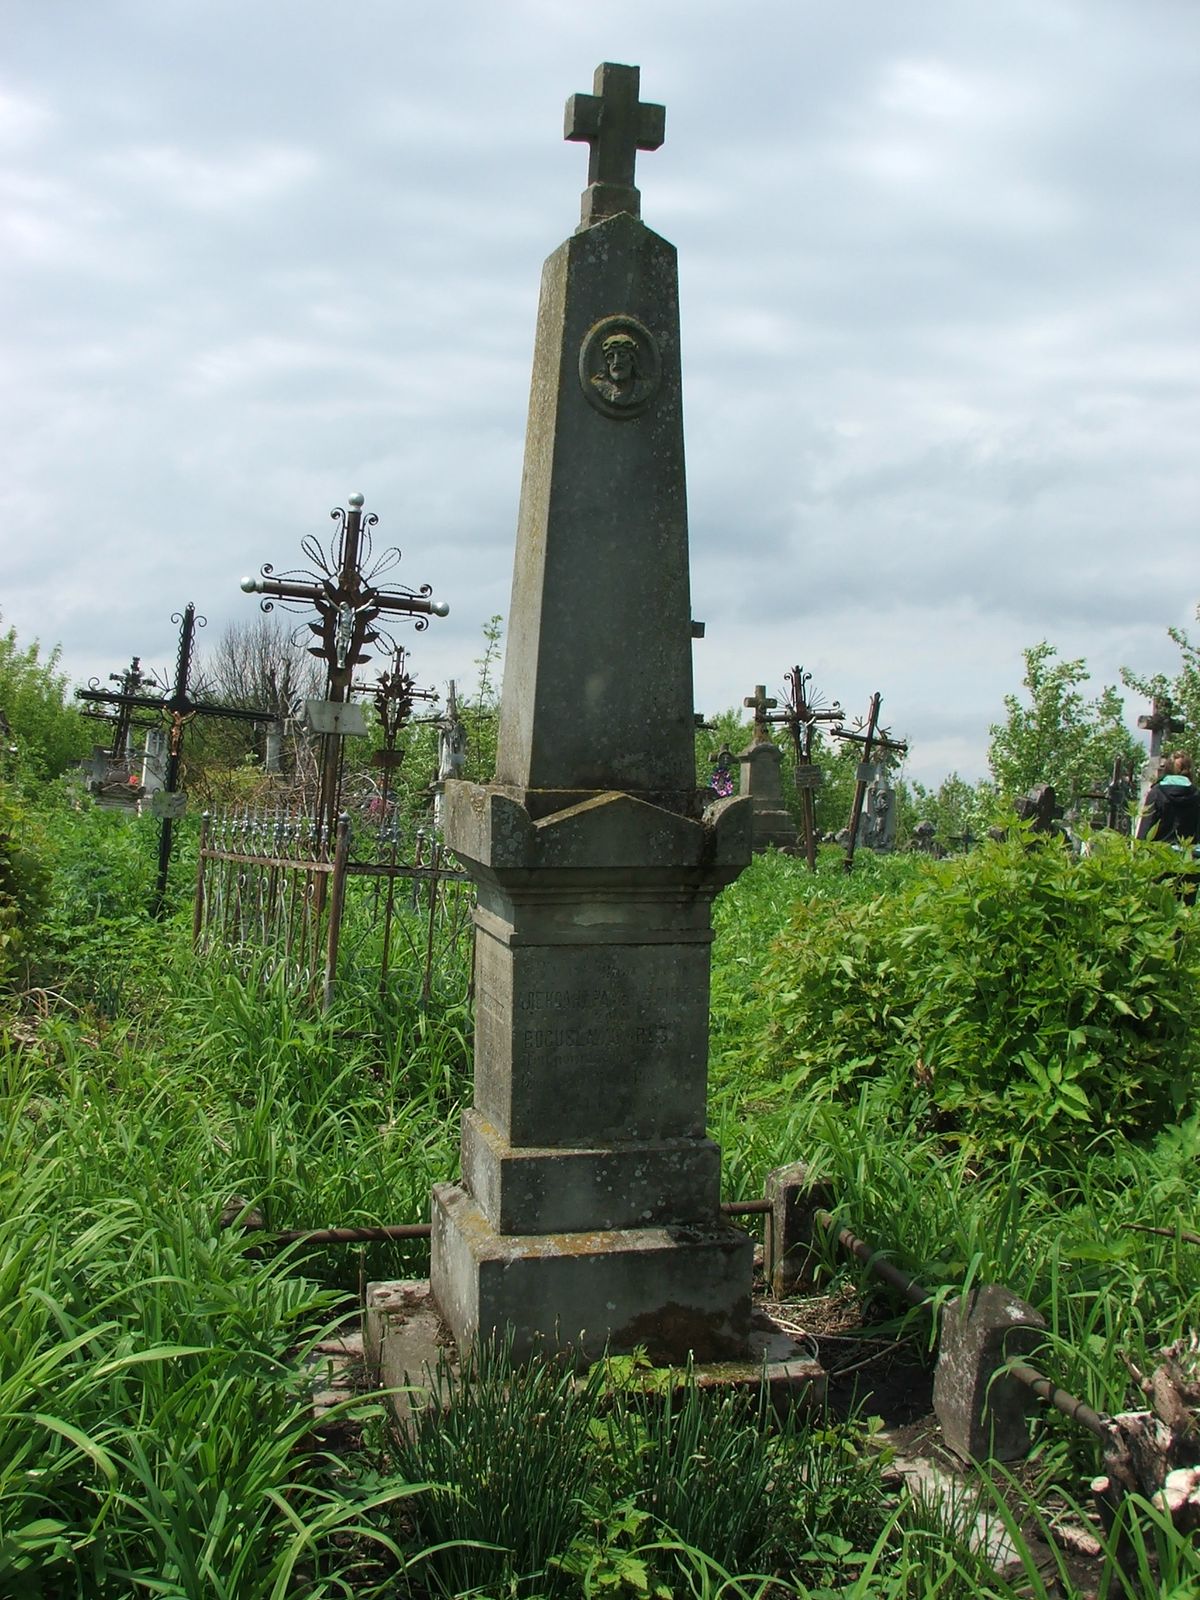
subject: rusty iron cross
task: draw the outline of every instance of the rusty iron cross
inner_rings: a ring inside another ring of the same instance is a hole
[[[270,710],[222,705],[192,698],[189,682],[196,628],[205,626],[205,619],[197,614],[194,603],[189,602],[182,613],[173,614],[172,620],[180,625],[175,675],[169,691],[146,694],[124,689],[119,693],[89,689],[77,691],[78,697],[87,701],[154,713],[168,721],[168,755],[162,790],[168,795],[178,794],[182,765],[182,748],[185,728],[197,716],[222,718],[259,723],[271,723],[276,719]],[[161,816],[158,868],[153,908],[157,917],[163,911],[172,847],[174,813],[168,808]],[[145,687],[148,681],[139,674],[138,689]]]
[[[665,140],[665,107],[639,101],[640,67],[605,62],[596,68],[592,94],[576,93],[567,99],[564,122],[564,139],[590,144],[588,187],[582,196],[580,229],[623,211],[640,218],[640,194],[634,182],[637,151],[658,149]]]
[[[813,747],[818,722],[842,724],[844,714],[838,700],[825,707],[808,697],[812,674],[796,664],[787,675],[785,710],[782,717],[793,740],[796,785],[799,792],[804,830],[805,857],[810,871],[816,871],[816,836],[815,791],[823,775],[813,759]]]
[[[879,727],[881,694],[877,691],[871,698],[867,719],[854,730],[837,727],[830,730],[832,736],[841,740],[861,745],[861,757],[857,770],[849,826],[849,834],[843,866],[847,873],[852,871],[857,837],[867,789],[873,775],[871,760],[875,752],[896,756],[907,755],[907,741],[891,739],[889,730]]]

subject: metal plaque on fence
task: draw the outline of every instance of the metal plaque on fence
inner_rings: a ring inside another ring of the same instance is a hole
[[[310,731],[321,735],[365,736],[368,732],[362,708],[359,704],[347,701],[342,702],[311,699],[306,701],[305,721]]]

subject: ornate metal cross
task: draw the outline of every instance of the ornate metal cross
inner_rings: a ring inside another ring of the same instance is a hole
[[[832,737],[861,745],[861,758],[857,768],[844,865],[845,872],[852,871],[857,834],[861,819],[866,790],[874,775],[871,763],[872,754],[876,752],[899,756],[907,753],[908,742],[890,738],[889,730],[880,728],[878,720],[882,694],[876,692],[871,698],[868,715],[865,721],[858,720],[854,729],[835,727],[830,730]]]
[[[818,723],[841,723],[845,715],[838,701],[824,707],[808,694],[813,675],[796,664],[788,674],[785,707],[782,717],[792,738],[795,758],[794,777],[801,801],[805,854],[810,871],[816,871],[816,842],[815,795],[822,778],[820,767],[813,761],[813,745]]]
[[[844,714],[836,700],[830,707],[820,707],[806,696],[812,676],[797,665],[787,675],[783,708],[778,710],[779,701],[766,695],[765,686],[757,685],[753,696],[744,698],[743,705],[754,710],[754,739],[757,744],[768,738],[768,726],[774,724],[786,727],[792,740],[795,760],[794,773],[796,787],[800,793],[805,855],[810,871],[816,870],[815,791],[821,780],[821,772],[813,760],[813,742],[818,722],[842,722]]]
[[[191,698],[189,684],[195,628],[206,626],[206,619],[197,615],[194,604],[189,602],[182,613],[173,614],[172,621],[181,624],[174,682],[169,692],[150,695],[124,690],[118,693],[89,688],[77,691],[79,698],[133,710],[153,711],[168,720],[168,756],[162,792],[170,797],[178,794],[184,731],[187,724],[199,715],[262,723],[274,721],[274,713],[268,710],[226,706]],[[158,807],[161,820],[158,867],[153,907],[156,917],[162,913],[172,848],[174,817],[182,813],[182,804],[167,800]]]
[[[380,643],[393,655],[398,646],[387,630],[386,620],[394,616],[413,616],[418,632],[428,627],[428,616],[446,617],[450,606],[433,600],[431,585],[422,585],[418,591],[381,585],[378,580],[401,561],[401,551],[390,547],[372,564],[371,531],[378,521],[377,514],[363,515],[364,496],[350,495],[347,510],[337,507],[329,513],[341,530],[327,550],[310,535],[301,540],[301,549],[311,566],[276,576],[272,564],[263,564],[260,578],[242,578],[241,590],[266,596],[260,603],[264,613],[273,610],[276,599],[291,611],[315,609],[319,619],[306,625],[319,641],[309,652],[326,663],[328,701],[341,704],[350,698],[354,668],[371,659],[365,647]],[[344,743],[340,733],[323,733],[316,815],[326,839],[332,841],[339,809]],[[296,632],[301,638],[305,631],[303,624]]]
[[[108,753],[110,761],[115,764],[125,760],[129,754],[129,735],[133,727],[153,726],[155,718],[135,718],[130,700],[142,688],[149,685],[161,694],[166,690],[157,683],[152,674],[143,674],[140,665],[140,657],[133,656],[129,667],[123,673],[109,673],[108,682],[119,684],[119,693],[110,699],[111,691],[100,691],[98,677],[89,681],[88,690],[77,691],[80,698],[114,706],[114,710],[85,709],[83,715],[102,721],[113,728]]]
[[[640,67],[605,62],[595,69],[592,94],[576,93],[567,99],[564,122],[564,139],[590,144],[588,186],[581,198],[581,229],[624,211],[640,218],[640,194],[634,182],[637,151],[659,149],[665,138],[665,109],[662,105],[639,102]]]

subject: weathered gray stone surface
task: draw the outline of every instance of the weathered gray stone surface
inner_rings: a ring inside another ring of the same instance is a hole
[[[1038,1312],[1003,1287],[985,1284],[947,1303],[942,1311],[933,1401],[946,1446],[962,1459],[1007,1461],[1023,1458],[1029,1447],[1027,1416],[1032,1404],[1029,1391],[1017,1378],[1000,1372],[1006,1361],[1030,1353],[1045,1322]]]
[[[712,1206],[713,1220],[670,1227],[583,1231],[533,1235],[502,1235],[490,1224],[472,1195],[459,1185],[439,1185],[434,1188],[431,1287],[439,1310],[461,1345],[495,1337],[510,1339],[515,1358],[561,1348],[584,1360],[641,1346],[655,1362],[678,1361],[691,1352],[699,1361],[735,1358],[746,1353],[750,1329],[752,1242],[745,1232],[722,1221]]]
[[[757,739],[738,754],[741,771],[741,794],[750,798],[752,805],[752,848],[756,854],[771,847],[795,854],[798,844],[798,832],[783,797],[782,776],[782,754],[771,739]]]
[[[769,1171],[765,1186],[765,1198],[772,1207],[764,1236],[764,1273],[772,1295],[781,1299],[795,1292],[799,1285],[811,1280],[815,1263],[819,1256],[820,1229],[816,1219],[817,1209],[830,1209],[832,1197],[828,1184],[815,1182],[806,1163],[797,1162]]]
[[[593,1352],[645,1345],[664,1358],[734,1355],[748,1339],[751,1247],[747,1236],[719,1219],[719,1158],[705,1131],[710,902],[749,859],[749,804],[727,799],[706,810],[695,776],[690,609],[675,250],[637,220],[632,155],[651,126],[637,100],[636,69],[607,66],[596,76],[604,116],[582,96],[568,115],[568,135],[612,143],[604,160],[594,160],[584,227],[546,262],[539,308],[494,784],[445,783],[444,836],[477,885],[475,1094],[463,1131],[463,1183],[435,1193],[432,1292],[457,1339],[469,1341],[508,1326],[522,1352],[548,1339]]]
[[[498,741],[496,783],[535,790],[650,792],[669,805],[695,813],[694,734],[689,586],[675,250],[672,246],[624,213],[571,238],[545,263],[538,319]],[[591,331],[602,321],[635,328],[634,336],[657,351],[657,385],[647,408],[624,418],[607,414],[594,404],[580,366]]]
[[[435,1378],[449,1376],[452,1384],[459,1370],[458,1351],[447,1343],[447,1332],[426,1280],[367,1284],[363,1339],[367,1361],[382,1388],[390,1390],[390,1403],[401,1425],[431,1405],[444,1403],[445,1388],[439,1393]],[[741,1389],[755,1396],[764,1388],[771,1404],[780,1416],[797,1409],[820,1408],[826,1395],[826,1376],[805,1342],[786,1332],[760,1309],[752,1314],[746,1347],[741,1358],[675,1368],[678,1384],[694,1383],[698,1389]],[[654,1374],[655,1389],[665,1376],[661,1369]]]
[[[720,1177],[720,1151],[710,1139],[692,1137],[637,1143],[626,1139],[590,1150],[515,1146],[474,1107],[463,1114],[462,1165],[464,1183],[492,1225],[501,1233],[526,1234],[681,1224],[707,1212]]]

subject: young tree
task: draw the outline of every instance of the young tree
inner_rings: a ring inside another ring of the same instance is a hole
[[[1179,649],[1181,657],[1179,669],[1173,679],[1161,673],[1149,677],[1136,674],[1125,668],[1121,668],[1121,678],[1124,685],[1149,702],[1165,697],[1170,701],[1173,712],[1185,722],[1184,743],[1193,746],[1200,731],[1200,646],[1192,641],[1184,629],[1172,626],[1167,629],[1168,636]],[[1200,619],[1200,606],[1196,614]]]
[[[324,665],[310,654],[304,640],[295,638],[298,619],[287,615],[256,613],[228,625],[217,641],[198,658],[194,673],[194,696],[234,707],[259,708],[279,716],[297,716],[306,700],[324,695]],[[211,784],[223,782],[219,774],[249,769],[262,771],[268,723],[259,724],[199,718],[188,729],[186,744],[187,785],[198,793],[209,794]]]
[[[1114,686],[1105,686],[1097,696],[1088,699],[1082,690],[1090,678],[1084,659],[1059,661],[1056,648],[1044,641],[1024,650],[1025,671],[1023,686],[1030,702],[1024,705],[1016,695],[1004,696],[1006,720],[990,727],[989,764],[1002,801],[1010,803],[1038,783],[1052,783],[1062,804],[1068,804],[1106,779],[1116,758],[1140,760],[1143,749],[1124,723],[1124,701]]]
[[[0,635],[0,744],[0,770],[23,784],[43,782],[62,773],[85,755],[96,740],[95,727],[72,705],[67,703],[67,678],[59,669],[60,649],[56,646],[43,657],[38,640],[27,646],[19,645],[14,628]]]
[[[972,786],[955,772],[951,772],[935,790],[916,781],[912,782],[909,803],[912,826],[925,820],[933,823],[937,841],[948,848],[968,834],[975,839],[982,838],[997,806],[996,789],[984,780]]]

